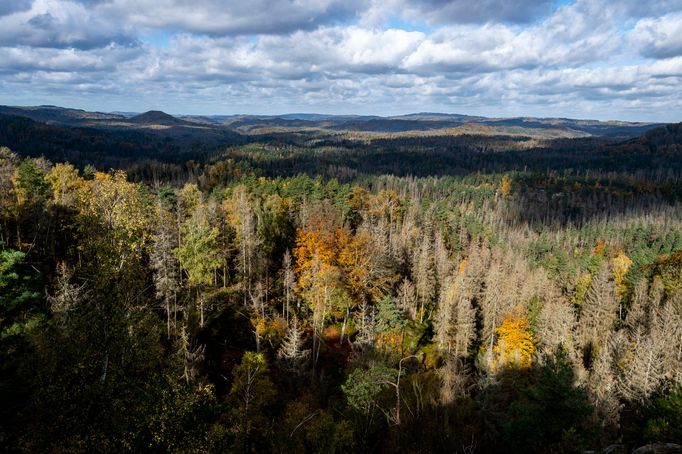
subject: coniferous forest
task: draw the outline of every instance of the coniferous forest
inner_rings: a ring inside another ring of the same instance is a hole
[[[667,126],[631,140],[560,139],[522,147],[519,138],[490,137],[313,138],[283,133],[239,139],[227,147],[156,142],[121,135],[94,143],[97,132],[57,133],[44,125],[43,136],[16,118],[4,124],[0,168],[0,447],[6,452],[278,452],[568,453],[590,451],[626,452],[649,443],[682,443],[682,162],[680,126]]]

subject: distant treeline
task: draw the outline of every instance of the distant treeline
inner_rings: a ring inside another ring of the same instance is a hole
[[[363,175],[431,176],[450,175],[466,175],[473,172],[491,173],[513,171],[543,172],[550,171],[573,174],[596,172],[617,172],[636,173],[647,178],[679,178],[682,167],[681,125],[670,125],[655,129],[638,138],[617,142],[603,138],[589,138],[542,140],[516,136],[482,136],[478,135],[387,137],[355,139],[345,134],[332,135],[316,133],[273,133],[258,135],[240,135],[228,130],[218,133],[214,130],[204,133],[186,128],[171,128],[164,132],[123,129],[67,128],[37,122],[18,116],[0,116],[0,143],[23,155],[44,157],[54,162],[67,161],[82,169],[86,166],[126,169],[132,178],[150,182],[155,179],[188,181],[193,178],[204,164],[228,160],[243,173],[253,173],[266,176],[291,176],[302,173],[309,175],[350,181]]]

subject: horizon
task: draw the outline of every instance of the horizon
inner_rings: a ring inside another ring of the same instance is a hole
[[[477,115],[459,112],[431,111],[412,111],[388,115],[369,113],[329,113],[312,111],[302,112],[256,113],[239,112],[235,113],[197,113],[175,112],[168,111],[154,107],[139,111],[125,110],[91,110],[78,107],[49,104],[21,105],[14,105],[0,104],[0,106],[25,109],[36,108],[53,108],[69,110],[80,110],[86,112],[106,114],[114,114],[139,115],[151,112],[158,112],[177,117],[271,117],[275,118],[286,116],[310,116],[314,115],[332,117],[375,117],[384,119],[414,115],[429,115],[462,116],[476,118],[484,118],[490,120],[501,120],[518,118],[523,119],[558,120],[585,121],[593,121],[606,123],[613,122],[652,124],[674,124],[682,121],[674,121],[670,122],[664,121],[626,120],[615,118],[602,119],[586,117],[574,117],[560,116],[546,117],[529,115],[513,116],[487,115]]]
[[[190,115],[283,115],[290,112],[313,112],[325,115],[365,115],[394,116],[414,112],[463,112],[467,115],[495,118],[526,117],[588,119],[603,121],[682,122],[682,0],[654,0],[645,4],[634,0],[611,2],[607,0],[484,0],[473,5],[462,0],[317,0],[285,1],[257,0],[247,5],[236,1],[197,0],[190,6],[177,0],[11,0],[0,6],[0,105],[66,105],[89,111],[145,111],[153,109]]]

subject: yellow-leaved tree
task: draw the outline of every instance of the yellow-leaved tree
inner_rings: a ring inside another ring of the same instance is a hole
[[[78,170],[72,165],[68,163],[56,163],[45,176],[45,180],[50,184],[53,194],[53,203],[65,206],[70,206],[77,201],[77,191],[84,185],[84,181],[79,177]]]
[[[112,270],[121,271],[135,261],[139,261],[148,242],[151,222],[149,200],[145,195],[141,185],[129,182],[125,172],[117,171],[112,173],[97,172],[93,180],[76,185],[78,192],[78,201],[81,229],[84,236],[92,246],[91,251],[99,264],[109,263]]]
[[[505,367],[520,367],[525,368],[530,366],[532,362],[532,356],[535,350],[533,335],[530,329],[530,325],[528,319],[518,310],[507,315],[500,326],[496,329],[497,341],[493,349],[492,361],[490,365],[492,370],[496,370]]]
[[[506,198],[510,195],[512,187],[512,182],[511,178],[507,175],[504,175],[501,180],[500,183],[499,188],[499,192],[502,196]]]
[[[625,278],[633,263],[631,259],[626,255],[622,252],[619,252],[613,259],[612,263],[614,280],[617,286],[617,292],[619,299],[623,296],[627,289],[627,285]]]

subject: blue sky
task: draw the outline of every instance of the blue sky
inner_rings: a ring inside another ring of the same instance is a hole
[[[424,110],[492,116],[540,116],[682,122],[682,0],[560,0],[410,0],[192,0],[3,0],[0,4],[0,103],[16,105],[52,104],[102,111],[142,111],[156,108],[173,113],[205,114],[313,112],[392,115]]]

